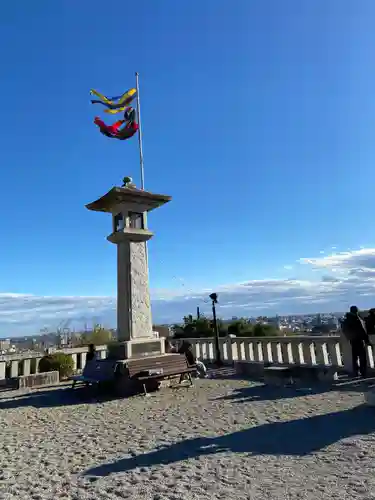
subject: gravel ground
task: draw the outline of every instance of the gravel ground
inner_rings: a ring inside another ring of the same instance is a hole
[[[23,500],[150,499],[155,500],[226,499],[330,499],[375,499],[375,409],[363,407],[363,393],[354,389],[316,393],[289,389],[270,388],[243,380],[216,378],[196,381],[194,388],[164,389],[150,396],[102,402],[82,398],[82,391],[63,388],[22,394],[0,393],[0,499]]]

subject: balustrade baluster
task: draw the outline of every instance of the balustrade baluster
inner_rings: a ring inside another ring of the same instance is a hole
[[[10,363],[10,377],[13,378],[17,378],[19,375],[19,360],[12,360]]]
[[[30,359],[24,359],[23,362],[23,367],[22,372],[24,376],[26,376],[30,375],[31,370],[30,369]]]
[[[313,353],[315,358],[314,362],[318,365],[328,365],[328,358],[327,354],[326,343],[318,340],[313,342]]]
[[[291,341],[291,350],[293,362],[293,364],[298,365],[302,364],[302,362],[300,352],[300,342],[297,338],[292,340]]]
[[[226,345],[226,361],[231,364],[233,363],[233,343],[232,338],[227,338],[225,345]]]
[[[279,342],[271,341],[270,346],[272,361],[273,364],[280,364],[279,347]]]
[[[312,343],[310,339],[306,340],[305,338],[302,342],[302,346],[303,362],[306,365],[311,366],[313,365],[312,352]]]
[[[6,361],[0,361],[0,384],[3,383],[5,383],[6,377]]]
[[[344,349],[344,360],[342,359],[340,342],[335,338],[331,338],[327,343],[327,347],[329,358],[329,363],[334,366],[343,366],[343,361],[346,361],[349,369],[349,366],[351,371],[351,355],[350,346],[348,342],[346,347],[348,348],[346,355]]]
[[[255,362],[263,362],[263,358],[262,351],[260,343],[256,340],[252,340],[248,341],[251,342],[253,349],[253,358]]]
[[[269,342],[265,337],[263,341],[263,338],[260,342],[260,343],[262,347],[262,353],[264,362],[268,363],[272,363],[271,346],[270,342]]]
[[[77,369],[77,364],[78,358],[77,360],[78,356],[77,353],[72,353],[71,356],[73,363],[73,370],[76,371]]]
[[[250,346],[252,349],[252,343],[243,341],[244,351],[244,356],[246,361],[252,361],[253,357],[251,352],[250,351]]]
[[[290,359],[289,348],[290,344],[289,342],[281,341],[280,346],[281,352],[282,364],[291,364]]]

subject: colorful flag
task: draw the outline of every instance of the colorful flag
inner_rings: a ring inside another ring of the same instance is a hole
[[[109,109],[104,111],[111,114],[115,114],[124,111],[134,99],[136,96],[137,92],[135,88],[130,88],[132,89],[128,90],[123,94],[119,96],[111,97],[107,97],[92,88],[89,93],[100,98],[97,100],[91,100],[91,104],[101,104]]]

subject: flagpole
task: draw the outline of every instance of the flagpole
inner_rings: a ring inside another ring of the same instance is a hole
[[[135,73],[136,81],[137,108],[138,128],[138,137],[139,149],[140,171],[141,189],[143,190],[145,189],[144,174],[143,145],[142,140],[142,128],[141,119],[140,104],[139,81],[139,73],[137,72]],[[147,211],[143,213],[143,228],[146,229],[147,227]],[[148,251],[147,242],[145,242],[145,250],[146,266],[148,263]]]
[[[141,116],[140,105],[139,82],[139,73],[137,72],[135,73],[136,79],[137,102],[138,128],[138,138],[139,148],[140,166],[141,188],[143,190],[145,189],[144,180],[144,165],[143,154],[142,133]]]

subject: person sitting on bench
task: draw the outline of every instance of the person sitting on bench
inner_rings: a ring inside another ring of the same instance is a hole
[[[165,353],[168,354],[177,353],[177,351],[176,347],[172,345],[170,341],[167,338],[165,341]]]
[[[178,351],[179,354],[184,354],[186,357],[189,366],[196,366],[199,377],[206,377],[207,373],[207,371],[206,367],[203,362],[197,360],[195,356],[194,355],[191,343],[187,341],[183,341],[181,346]]]
[[[86,362],[90,362],[91,361],[96,360],[96,351],[94,343],[89,345],[89,350],[87,353],[86,358]]]

